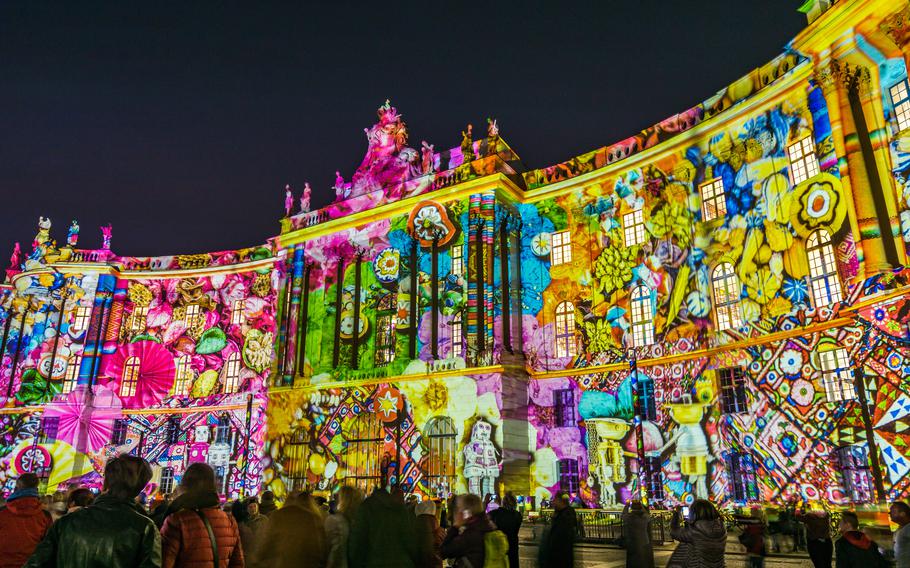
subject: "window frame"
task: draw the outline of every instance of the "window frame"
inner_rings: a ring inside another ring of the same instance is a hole
[[[175,369],[175,379],[173,392],[174,396],[188,396],[190,389],[189,387],[192,381],[192,373],[191,358],[186,355],[177,358]]]
[[[756,473],[756,459],[748,452],[730,452],[726,457],[725,462],[727,469],[731,500],[737,503],[746,503],[758,501],[760,497]]]
[[[78,384],[79,373],[82,359],[82,354],[80,353],[71,357],[68,361],[64,374],[61,393],[63,394],[67,394],[73,391]]]
[[[451,270],[452,274],[459,276],[464,275],[464,249],[462,243],[456,243],[450,248]]]
[[[702,218],[704,222],[709,222],[718,219],[724,219],[727,213],[726,194],[722,177],[716,177],[705,181],[698,186],[701,199],[702,211]]]
[[[382,478],[382,468],[384,435],[383,428],[376,414],[365,410],[352,419],[350,425],[353,432],[347,442],[347,449],[345,453],[345,467],[346,473],[345,480],[368,494]]]
[[[202,315],[202,310],[200,305],[196,303],[185,304],[184,323],[187,328],[192,328],[195,323],[196,319]]]
[[[572,240],[570,230],[563,231],[555,232],[551,233],[551,245],[550,258],[551,266],[557,266],[572,263]]]
[[[463,357],[464,353],[463,338],[463,312],[459,310],[453,317],[451,323],[452,345],[452,356],[458,358]]]
[[[309,489],[307,478],[309,458],[312,453],[311,446],[312,440],[308,429],[298,427],[293,430],[289,437],[288,443],[285,447],[287,460],[284,472],[287,479],[288,491],[296,491]]]
[[[453,420],[447,416],[437,416],[428,420],[424,428],[423,436],[426,441],[427,457],[424,474],[430,493],[435,496],[445,498],[454,491],[457,480],[456,460],[457,448],[457,434]]]
[[[45,416],[42,417],[40,439],[42,443],[47,443],[56,439],[59,432],[60,420],[60,416]]]
[[[88,328],[91,318],[91,306],[81,305],[77,305],[74,311],[74,319],[71,328],[76,332],[83,332]]]
[[[834,249],[830,234],[826,229],[820,228],[810,234],[806,242],[806,252],[809,271],[808,278],[808,286],[812,299],[814,307],[818,308],[837,303],[843,300],[843,290]]]
[[[739,328],[743,326],[741,307],[742,286],[732,264],[725,261],[716,265],[712,271],[711,276],[712,290],[714,297],[714,305],[715,321],[719,332]]]
[[[149,309],[148,306],[134,306],[133,310],[130,315],[129,322],[129,332],[135,334],[141,334],[147,329],[147,318]]]
[[[819,174],[820,172],[817,156],[815,152],[815,146],[813,136],[811,133],[787,145],[786,149],[788,160],[788,170],[792,184],[795,186]]]
[[[120,397],[132,397],[136,395],[138,388],[139,377],[141,369],[141,359],[137,356],[130,356],[124,361],[123,368],[121,373],[120,382],[118,393]]]
[[[123,445],[126,443],[128,436],[128,424],[129,420],[124,418],[119,419],[115,419],[112,426],[111,440],[111,444],[117,446]]]
[[[159,482],[159,491],[165,495],[170,495],[174,490],[174,485],[175,479],[173,467],[162,467]]]
[[[888,90],[898,128],[898,133],[910,128],[910,84],[907,79],[903,79],[890,87]],[[898,101],[895,95],[895,89],[898,89],[898,95],[903,90],[903,98]]]
[[[646,374],[639,372],[636,382],[638,391],[640,419],[653,422],[657,421],[657,409],[655,388],[655,384],[652,378]]]
[[[241,381],[241,361],[239,352],[234,352],[226,359],[224,364],[223,385],[223,393],[230,394],[238,392]]]
[[[558,389],[553,391],[553,400],[555,427],[577,427],[577,418],[575,402],[575,394],[572,388]]]
[[[218,422],[215,428],[214,444],[218,444],[220,443],[225,444],[230,444],[231,433],[233,429],[230,418],[227,414],[223,414],[218,418]]]
[[[648,498],[654,502],[661,502],[665,497],[663,485],[662,464],[662,459],[658,456],[645,456],[643,466]]]
[[[644,285],[639,285],[633,289],[630,295],[630,313],[632,337],[632,347],[643,347],[654,343],[654,328],[653,324],[654,312],[654,306],[651,289]]]
[[[231,307],[230,320],[230,325],[242,325],[245,321],[243,314],[245,309],[246,299],[238,299],[232,301]]]
[[[557,461],[557,467],[559,491],[574,495],[578,494],[580,487],[579,460],[571,458],[562,458]]]
[[[623,236],[624,242],[627,247],[636,246],[644,243],[647,239],[647,234],[642,209],[638,208],[622,216]]]
[[[746,382],[745,371],[740,367],[729,367],[725,368],[717,369],[718,380],[720,388],[720,396],[721,410],[723,414],[733,414],[744,413],[748,411],[748,398],[746,388]]]
[[[554,323],[554,344],[556,357],[559,358],[569,357],[573,358],[577,356],[577,347],[575,339],[575,307],[573,302],[565,300],[556,305]]]
[[[852,502],[858,504],[874,502],[874,489],[866,444],[852,444],[837,447],[834,451],[845,491],[849,496]]]
[[[837,347],[831,350],[818,352],[818,360],[821,375],[820,379],[825,392],[827,403],[838,403],[859,399],[856,391],[852,365],[850,363],[850,358],[846,348],[842,347]]]

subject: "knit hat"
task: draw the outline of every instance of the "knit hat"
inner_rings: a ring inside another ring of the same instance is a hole
[[[425,500],[418,503],[415,507],[415,515],[430,515],[435,516],[436,512],[436,506],[434,502],[429,500]]]

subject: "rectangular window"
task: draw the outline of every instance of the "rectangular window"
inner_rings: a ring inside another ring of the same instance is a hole
[[[718,218],[723,219],[726,215],[726,201],[723,183],[723,179],[718,177],[701,184],[699,187],[702,203],[703,221],[710,221]]]
[[[161,469],[160,490],[164,495],[168,495],[172,493],[174,488],[174,469],[169,467]]]
[[[750,454],[738,452],[733,452],[726,458],[726,465],[728,469],[732,500],[739,503],[755,501],[759,499],[758,491],[755,474],[755,466],[753,458]]]
[[[456,244],[451,247],[450,251],[452,264],[451,269],[452,274],[457,275],[463,275],[464,271],[464,263],[463,254],[464,250],[462,245]]]
[[[395,313],[385,313],[377,316],[374,365],[378,367],[384,366],[392,362],[395,357]]]
[[[81,365],[82,355],[75,355],[68,361],[64,377],[62,388],[62,393],[66,394],[74,390],[77,384],[80,367]]]
[[[116,419],[114,421],[111,442],[114,445],[122,445],[126,443],[127,435],[127,419]]]
[[[231,325],[241,325],[244,321],[243,313],[245,306],[245,301],[241,299],[232,301],[231,312]]]
[[[74,320],[72,327],[74,331],[80,332],[86,330],[89,324],[91,313],[91,307],[81,305],[76,308]]]
[[[191,361],[189,356],[183,356],[178,359],[176,366],[174,389],[174,396],[186,396],[189,392],[189,386],[193,379],[193,371],[191,365]]]
[[[821,378],[828,402],[838,402],[856,399],[857,395],[854,386],[854,379],[852,369],[846,349],[842,348],[835,349],[818,353],[820,367],[822,374]]]
[[[558,463],[559,473],[559,488],[560,492],[567,492],[570,494],[577,494],[580,486],[579,479],[578,462],[574,459],[560,459]]]
[[[639,209],[623,215],[622,221],[624,234],[625,246],[634,246],[645,242],[646,238],[645,224],[643,218],[643,211]]]
[[[737,367],[732,368],[718,369],[719,380],[720,378],[722,412],[728,414],[746,412],[747,408],[747,399],[745,387],[745,378],[743,369]]]
[[[800,140],[795,142],[787,147],[787,151],[790,165],[790,172],[793,185],[796,185],[806,180],[811,178],[819,173],[819,168],[814,146],[811,135],[809,135]]]
[[[653,380],[642,374],[638,374],[639,378],[637,385],[639,392],[639,401],[641,416],[642,420],[657,421],[657,411],[654,384]]]
[[[463,332],[462,315],[460,311],[454,317],[451,324],[452,342],[452,353],[453,357],[463,357]]]
[[[179,443],[180,428],[181,420],[179,416],[173,416],[168,418],[166,426],[165,439],[165,443],[172,445]]]
[[[130,331],[134,333],[141,333],[145,331],[148,311],[148,307],[135,306],[130,317]]]
[[[221,494],[225,493],[226,470],[225,466],[218,466],[214,468],[215,470],[215,474],[216,488],[218,493]]]
[[[835,454],[843,481],[844,490],[853,503],[871,503],[873,499],[873,488],[867,451],[865,445],[856,444],[837,448]]]
[[[50,417],[46,416],[42,421],[41,440],[43,444],[51,441],[56,440],[59,428],[59,417],[54,416]]]
[[[556,422],[555,426],[560,427],[572,427],[576,426],[576,417],[574,397],[574,391],[571,389],[560,389],[553,392]]]
[[[907,80],[903,80],[890,88],[890,94],[899,131],[902,131],[910,127],[910,91]]]
[[[191,328],[195,323],[201,312],[201,307],[197,304],[189,304],[185,306],[185,323],[187,328]]]
[[[551,264],[555,266],[572,262],[571,241],[571,236],[568,230],[551,234]]]
[[[662,474],[662,467],[661,458],[657,457],[644,457],[644,467],[645,481],[647,485],[648,497],[651,501],[658,502],[664,500],[664,492]]]

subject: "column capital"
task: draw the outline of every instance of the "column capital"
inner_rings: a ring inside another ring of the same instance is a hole
[[[871,94],[871,75],[868,68],[860,65],[853,64],[836,59],[832,59],[815,67],[814,75],[815,81],[826,94],[838,88],[842,88],[847,91],[855,88],[862,97]]]

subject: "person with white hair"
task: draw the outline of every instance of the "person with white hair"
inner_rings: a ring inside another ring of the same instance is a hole
[[[438,521],[436,504],[430,500],[423,500],[415,505],[416,525],[416,530],[418,542],[418,555],[417,568],[441,568],[443,562],[440,550],[445,534]]]

